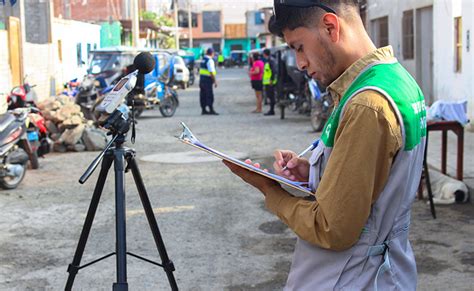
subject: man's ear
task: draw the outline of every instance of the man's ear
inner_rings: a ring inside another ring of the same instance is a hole
[[[327,14],[324,14],[321,20],[322,24],[323,33],[334,43],[339,41],[340,37],[340,24],[338,16],[334,14],[330,13],[325,13]]]

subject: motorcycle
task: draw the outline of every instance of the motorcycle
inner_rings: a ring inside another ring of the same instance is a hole
[[[278,75],[276,87],[277,105],[280,109],[280,118],[285,119],[285,109],[289,108],[300,113],[309,115],[311,111],[311,98],[308,86],[308,79],[305,72],[299,70],[296,64],[296,57],[293,51],[292,51],[286,46],[282,46],[273,49],[273,54],[275,58]]]
[[[85,118],[91,120],[95,120],[95,116],[93,110],[95,104],[100,91],[98,88],[98,81],[91,75],[86,75],[81,83],[77,87],[78,92],[76,92],[75,99],[75,103],[79,105],[83,114]]]
[[[320,89],[321,86],[314,80],[310,80],[308,83],[312,98],[311,99],[311,110],[310,119],[312,128],[317,132],[320,132],[323,128],[331,113],[333,109],[333,101],[331,97],[325,89],[323,90]]]
[[[137,85],[127,97],[127,106],[134,106],[134,117],[138,118],[142,114],[145,109],[152,109],[158,107],[163,117],[170,117],[174,115],[179,104],[177,89],[177,86],[172,85],[173,75],[173,69],[172,64],[168,63],[167,65],[160,68],[156,64],[155,70],[144,76],[140,76],[137,80]],[[155,60],[159,65],[159,58],[155,55]]]
[[[79,88],[80,82],[77,81],[77,78],[76,78],[64,83],[64,91],[60,94],[63,95],[68,96],[72,98],[75,98],[79,92]]]
[[[170,117],[174,115],[179,104],[178,96],[177,91],[177,86],[170,86],[159,81],[157,81],[149,84],[145,87],[144,91],[140,90],[135,91],[134,93],[129,95],[127,102],[127,105],[130,106],[135,105],[135,111],[134,116],[137,118],[142,114],[145,109],[153,109],[158,106],[159,110],[163,117]]]
[[[32,92],[31,89],[36,85],[30,86],[28,83],[24,82],[24,84],[13,88],[7,98],[8,110],[24,109],[28,111],[26,122],[27,136],[31,149],[31,154],[29,154],[30,163],[32,169],[39,169],[39,163],[38,158],[49,152],[48,133],[45,125],[45,121],[39,110],[36,106],[34,99],[37,99],[28,95]]]
[[[30,110],[29,108],[18,108],[8,111],[7,113],[0,115],[0,187],[4,189],[14,189],[20,184],[24,177],[27,169],[27,163],[35,153],[32,148],[28,139],[27,129],[28,117]]]
[[[33,89],[37,85],[30,85],[26,80],[28,76],[25,76],[21,85],[14,87],[11,91],[7,96],[8,109],[11,110],[18,108],[27,107],[28,103],[33,103],[38,100],[36,94]]]

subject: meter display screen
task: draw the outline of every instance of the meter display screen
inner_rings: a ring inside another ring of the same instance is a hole
[[[123,78],[125,79],[120,80],[120,82],[115,86],[113,91],[117,91],[121,90],[123,86],[127,83],[129,79],[127,78]]]

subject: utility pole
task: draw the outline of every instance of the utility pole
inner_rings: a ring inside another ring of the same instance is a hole
[[[189,37],[189,47],[190,49],[193,48],[193,41],[192,24],[192,19],[191,4],[191,0],[189,0],[187,1],[188,7],[188,19]]]
[[[130,0],[131,4],[131,12],[132,32],[132,46],[134,47],[138,47],[139,43],[139,15],[138,4],[138,0]]]
[[[176,48],[178,51],[180,47],[179,42],[179,32],[178,15],[178,0],[173,0],[174,11],[175,27],[175,38]]]

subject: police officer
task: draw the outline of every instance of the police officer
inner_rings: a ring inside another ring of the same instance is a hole
[[[264,86],[265,95],[270,101],[270,110],[264,114],[266,116],[275,115],[274,109],[275,105],[275,85],[277,81],[276,76],[275,64],[271,57],[270,49],[265,49],[263,52],[265,66],[264,64],[264,72],[262,82]]]
[[[213,105],[214,100],[213,87],[211,86],[217,87],[216,74],[215,64],[213,59],[214,55],[214,51],[212,48],[208,48],[202,62],[200,66],[200,103],[202,110],[202,115],[218,115],[218,113],[214,110]],[[205,110],[208,106],[209,111]]]

